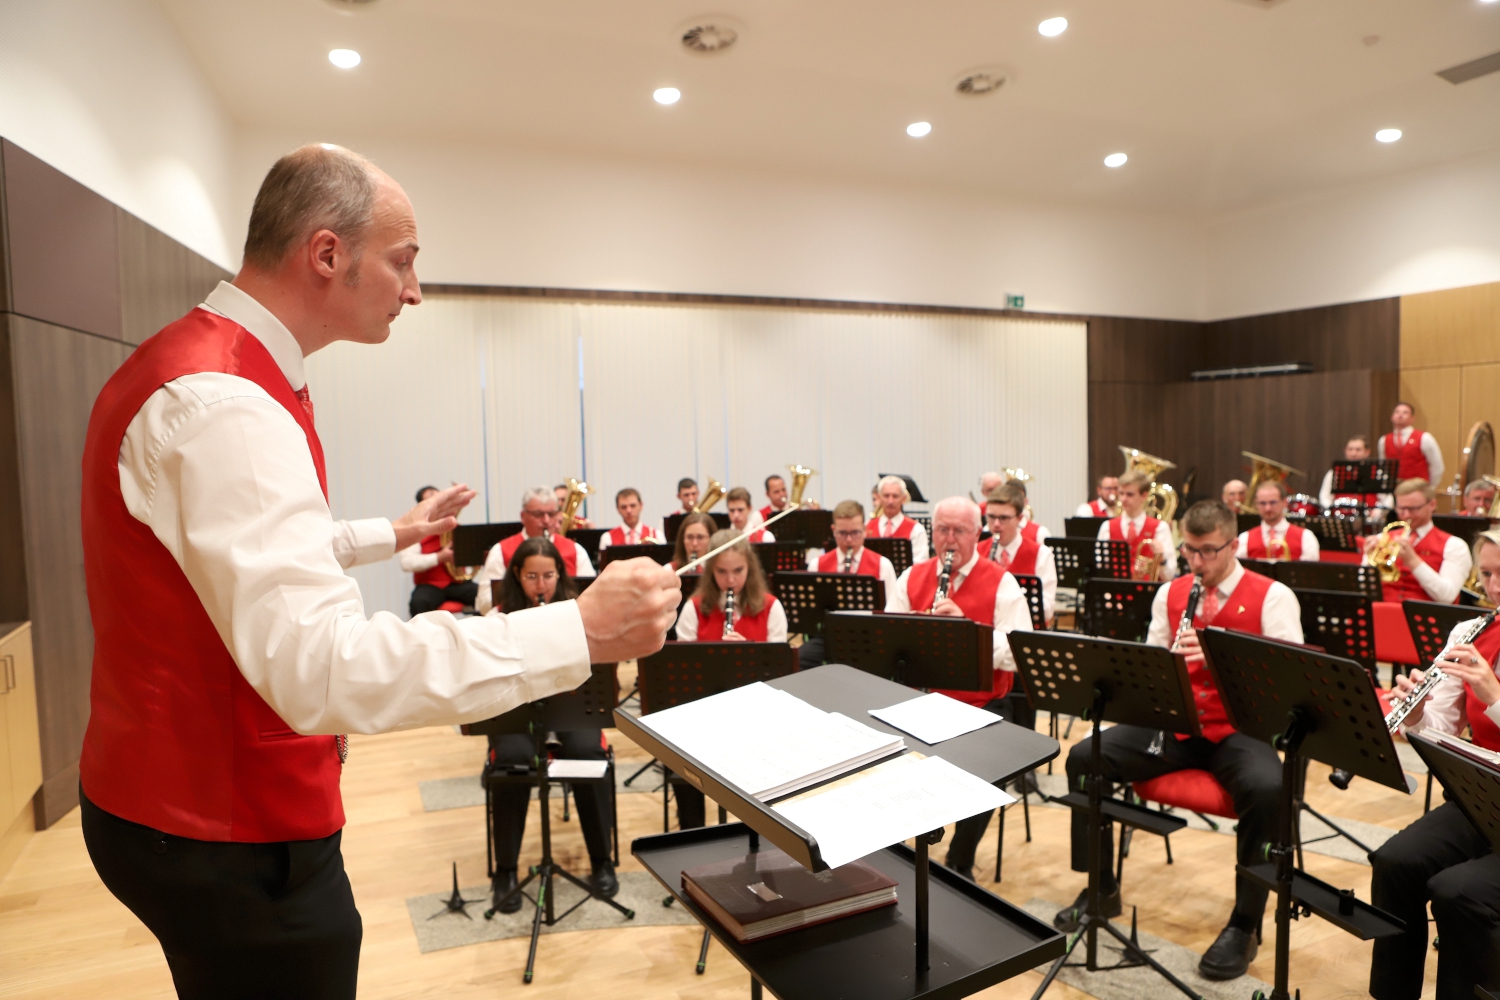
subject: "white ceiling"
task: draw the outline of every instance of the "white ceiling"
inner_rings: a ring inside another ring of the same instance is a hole
[[[725,53],[707,57],[688,54],[677,41],[680,27],[706,8],[677,0],[382,0],[348,14],[321,0],[161,0],[234,119],[246,125],[291,128],[312,137],[366,136],[474,142],[859,178],[892,179],[1055,201],[1154,211],[1217,212],[1455,159],[1500,146],[1500,73],[1454,87],[1434,72],[1500,50],[1500,4],[1468,0],[1286,0],[1265,10],[1251,0],[744,0],[717,7],[744,26],[740,41]],[[952,84],[965,69],[997,63],[1013,69],[1013,82],[987,98],[960,98]],[[355,48],[365,60],[352,72],[332,68],[325,55],[333,47]],[[1061,37],[1043,38],[1035,26],[1055,14],[1071,21]],[[661,108],[649,96],[660,85],[682,89],[681,103]],[[1375,142],[1373,132],[1393,125],[1406,133],[1394,146]],[[932,135],[913,141],[903,130],[916,119],[933,123]],[[1127,167],[1109,171],[1100,160],[1115,150],[1130,154]]]

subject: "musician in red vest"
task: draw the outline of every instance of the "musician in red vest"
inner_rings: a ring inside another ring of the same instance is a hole
[[[310,144],[276,161],[254,200],[240,272],[199,307],[141,344],[105,384],[92,409],[83,458],[81,526],[94,646],[90,717],[80,760],[82,833],[100,879],[160,941],[180,997],[269,997],[344,1000],[355,997],[361,926],[339,847],[344,819],[339,784],[346,734],[482,721],[545,693],[570,690],[590,676],[590,664],[642,656],[660,648],[680,594],[675,576],[646,559],[620,563],[578,600],[499,617],[366,615],[359,588],[345,568],[379,560],[456,524],[456,514],[475,494],[463,485],[440,491],[398,520],[334,521],[327,503],[325,462],[303,373],[305,356],[340,339],[379,345],[403,307],[420,304],[415,216],[401,187],[367,161],[336,146]]]
[[[1319,489],[1319,501],[1324,508],[1332,508],[1336,499],[1351,498],[1359,500],[1365,508],[1372,508],[1378,506],[1393,507],[1394,503],[1392,495],[1341,493],[1335,493],[1333,489],[1333,469],[1331,468],[1325,473]],[[1351,436],[1346,443],[1344,451],[1344,462],[1361,462],[1370,459],[1370,448],[1368,440],[1363,434]]]
[[[507,537],[491,548],[481,569],[474,578],[477,588],[475,607],[480,614],[487,614],[494,609],[491,582],[503,579],[512,556],[525,539],[546,536],[563,558],[570,577],[575,578],[594,577],[595,570],[586,550],[558,532],[560,525],[560,505],[553,491],[544,487],[534,487],[524,492],[520,514],[522,531]]]
[[[616,492],[616,507],[623,523],[601,536],[599,547],[601,553],[611,545],[661,544],[663,540],[654,528],[641,522],[643,506],[639,491],[628,487]]]
[[[681,512],[685,514],[692,513],[699,501],[699,488],[695,480],[688,478],[679,479],[676,495],[681,505]]]
[[[469,607],[473,607],[478,587],[473,581],[458,581],[453,579],[448,570],[452,563],[453,555],[452,548],[441,545],[441,535],[433,534],[398,552],[399,563],[403,572],[413,573],[414,588],[409,601],[409,612],[412,617],[439,609],[443,603],[451,601]],[[416,499],[419,504],[440,492],[433,486],[425,486],[417,492]]]
[[[1006,699],[1014,682],[1015,662],[1006,636],[1013,630],[1030,630],[1032,625],[1025,595],[1012,575],[1000,569],[996,563],[981,558],[977,546],[980,525],[976,506],[966,497],[952,496],[936,504],[933,515],[934,558],[907,568],[887,598],[886,612],[922,612],[951,617],[964,617],[993,629],[993,681],[990,691],[943,690],[938,692],[1013,720],[1013,704]],[[992,816],[992,810],[958,822],[944,864],[972,881],[975,850]],[[945,558],[951,552],[948,597],[936,601]]]
[[[765,479],[764,484],[765,493],[769,503],[765,506],[750,513],[749,523],[750,528],[758,527],[771,517],[785,508],[789,498],[789,491],[783,476],[773,474]]]
[[[1431,519],[1436,510],[1435,487],[1423,479],[1408,479],[1398,483],[1395,492],[1395,518],[1409,524],[1409,529],[1395,529],[1400,544],[1398,560],[1401,575],[1396,582],[1383,584],[1385,601],[1399,602],[1406,599],[1455,604],[1473,566],[1472,554],[1461,538],[1450,535],[1435,526]],[[1365,563],[1370,564],[1370,554],[1381,536],[1370,536],[1365,541]]]
[[[1014,483],[1007,483],[990,494],[986,508],[986,522],[991,535],[980,547],[980,556],[993,562],[1001,569],[1016,575],[1037,577],[1041,585],[1044,615],[1048,623],[1053,619],[1057,582],[1056,568],[1052,549],[1041,541],[1026,537],[1021,527],[1027,496]]]
[[[883,582],[886,596],[894,592],[897,582],[894,566],[888,558],[865,547],[865,510],[857,501],[844,500],[833,509],[832,527],[836,549],[820,554],[812,564],[812,571],[831,574],[851,574],[875,577]],[[824,638],[819,634],[808,635],[798,650],[800,668],[806,669],[823,664],[825,660]]]
[[[775,535],[767,529],[751,527],[752,505],[751,493],[744,487],[733,487],[725,495],[726,507],[733,529],[745,535],[750,544],[775,542]]]
[[[989,471],[982,474],[979,481],[981,499],[976,504],[980,513],[981,525],[983,526],[986,513],[987,498],[1008,481],[1005,474],[997,471]]]
[[[1500,991],[1500,856],[1495,855],[1486,836],[1471,823],[1455,802],[1449,801],[1422,816],[1369,855],[1372,866],[1371,903],[1405,921],[1406,930],[1400,935],[1375,940],[1369,990],[1377,1000],[1415,1000],[1422,995],[1428,940],[1428,902],[1443,946],[1438,950],[1437,997],[1472,997],[1475,984]],[[1443,653],[1441,667],[1446,677],[1406,718],[1404,732],[1458,735],[1468,726],[1474,745],[1500,753],[1500,624],[1491,623],[1469,641],[1455,644]],[[1475,541],[1480,580],[1491,604],[1500,602],[1500,531],[1485,531]],[[1397,678],[1398,691],[1403,697],[1424,680],[1424,671]],[[1457,625],[1449,641],[1469,635],[1473,620]]]
[[[1144,579],[1141,571],[1152,558],[1159,558],[1160,564],[1152,576],[1155,580],[1171,580],[1177,573],[1170,525],[1147,514],[1146,507],[1151,481],[1150,477],[1140,470],[1130,470],[1119,477],[1118,497],[1122,513],[1100,526],[1098,538],[1102,540],[1123,540],[1129,544],[1132,574],[1136,579]]]
[[[1435,484],[1442,480],[1444,465],[1442,454],[1435,437],[1413,426],[1414,410],[1411,404],[1400,400],[1393,409],[1391,419],[1392,430],[1379,439],[1377,446],[1377,459],[1395,459],[1399,461],[1397,475],[1400,480],[1419,478]]]
[[[1496,494],[1496,487],[1494,483],[1484,479],[1480,479],[1469,482],[1463,492],[1463,514],[1470,516],[1487,517],[1492,509]]]
[[[1299,605],[1293,592],[1283,584],[1244,569],[1235,555],[1237,514],[1221,501],[1208,500],[1193,504],[1184,518],[1182,551],[1191,572],[1158,589],[1154,599],[1147,643],[1179,650],[1185,656],[1203,736],[1185,738],[1132,725],[1117,725],[1102,732],[1104,779],[1113,784],[1146,780],[1189,768],[1210,771],[1231,795],[1238,815],[1237,856],[1240,864],[1262,863],[1261,846],[1272,839],[1278,808],[1281,762],[1271,745],[1237,732],[1229,723],[1218,690],[1206,668],[1196,629],[1212,625],[1297,643],[1303,640]],[[1206,978],[1223,981],[1243,975],[1257,952],[1257,932],[1265,907],[1268,890],[1242,877],[1236,877],[1235,904],[1227,925],[1201,959],[1198,971]],[[1066,761],[1070,788],[1081,788],[1091,769],[1091,740],[1074,745]],[[1072,820],[1072,869],[1087,871],[1087,817],[1075,810]],[[1101,890],[1106,915],[1113,917],[1122,913],[1119,884],[1106,863]],[[1086,890],[1053,921],[1059,929],[1074,930],[1086,899]],[[1202,595],[1190,628],[1180,628],[1195,581],[1201,581]],[[1113,851],[1112,823],[1105,822],[1102,847]]]
[[[1299,561],[1318,562],[1320,555],[1319,541],[1312,532],[1291,523],[1285,517],[1287,492],[1283,482],[1273,481],[1260,484],[1256,490],[1254,502],[1263,522],[1256,528],[1242,533],[1238,536],[1237,557],[1273,561]]]
[[[1119,477],[1112,475],[1101,476],[1096,486],[1096,499],[1079,505],[1074,516],[1104,518],[1114,516],[1114,510],[1117,505],[1117,494],[1119,487]]]
[[[894,537],[909,538],[911,545],[913,563],[919,563],[929,557],[929,547],[926,529],[919,523],[905,516],[903,512],[904,505],[910,501],[910,494],[904,480],[897,476],[889,475],[882,478],[877,485],[876,498],[879,504],[879,509],[866,525],[866,534],[872,537]]]

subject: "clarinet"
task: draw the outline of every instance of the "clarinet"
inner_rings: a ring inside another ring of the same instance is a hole
[[[723,603],[724,609],[724,624],[722,638],[728,640],[734,635],[735,613],[735,594],[733,590],[725,590]]]
[[[1500,611],[1491,611],[1486,615],[1472,620],[1452,635],[1426,672],[1423,680],[1404,697],[1391,699],[1392,709],[1383,719],[1389,732],[1394,733],[1415,708],[1448,676],[1438,665],[1453,646],[1472,642],[1493,622]],[[1336,769],[1330,774],[1329,781],[1340,789],[1347,789],[1353,777],[1348,770]]]
[[[1179,620],[1175,636],[1180,636],[1185,630],[1190,629],[1203,593],[1203,585],[1201,577],[1195,575],[1187,600],[1183,614]],[[1163,750],[1165,735],[1164,730],[1159,730],[1148,748],[1148,753],[1159,757]]]
[[[948,598],[951,581],[951,574],[954,551],[950,550],[944,554],[942,566],[938,575],[937,588],[933,603],[933,610],[940,603]]]

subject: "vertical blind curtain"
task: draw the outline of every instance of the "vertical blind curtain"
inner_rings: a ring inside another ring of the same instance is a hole
[[[796,461],[818,469],[807,494],[827,506],[850,497],[866,504],[877,472],[908,472],[931,499],[977,492],[980,472],[1016,465],[1032,473],[1031,501],[1038,519],[1061,534],[1062,519],[1087,495],[1086,331],[1082,322],[730,305],[574,302],[481,295],[435,295],[402,314],[385,346],[336,345],[309,358],[309,379],[329,465],[331,500],[336,518],[400,513],[422,483],[468,482],[481,492],[463,521],[516,520],[522,490],[578,475],[596,489],[587,512],[601,526],[614,525],[613,494],[625,485],[639,488],[652,524],[675,509],[675,483],[684,476],[748,486],[761,504],[762,480]],[[411,580],[393,563],[355,569],[369,612],[387,610],[404,616]]]

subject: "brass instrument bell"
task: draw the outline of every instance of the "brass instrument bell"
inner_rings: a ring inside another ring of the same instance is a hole
[[[1126,459],[1125,473],[1138,469],[1152,478],[1145,507],[1149,514],[1159,520],[1171,522],[1174,518],[1178,503],[1177,493],[1169,484],[1156,482],[1157,478],[1163,471],[1176,468],[1175,463],[1123,445],[1119,447]]]
[[[1241,511],[1247,513],[1257,513],[1254,501],[1257,489],[1268,482],[1284,482],[1290,474],[1303,475],[1306,474],[1285,464],[1247,451],[1242,451],[1243,456],[1250,459],[1252,463],[1252,477],[1246,492],[1246,501],[1241,504]]]
[[[790,504],[795,507],[801,507],[804,492],[810,477],[817,474],[817,470],[799,464],[787,465],[788,471],[792,473],[793,479],[790,491]]]
[[[1401,577],[1400,555],[1400,539],[1391,535],[1397,529],[1411,530],[1407,521],[1395,521],[1386,525],[1380,533],[1375,544],[1369,552],[1369,559],[1376,568],[1383,583],[1394,585]]]
[[[708,490],[697,505],[693,508],[694,512],[707,512],[722,499],[727,491],[723,484],[711,476],[708,481]]]
[[[593,492],[586,482],[582,482],[570,476],[566,481],[568,492],[562,508],[559,529],[561,534],[566,535],[571,528],[584,498]]]

